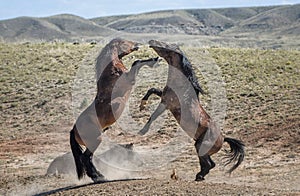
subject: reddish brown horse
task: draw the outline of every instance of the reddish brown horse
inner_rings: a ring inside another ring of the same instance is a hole
[[[146,60],[138,60],[133,63],[129,73],[121,60],[125,56],[138,49],[138,44],[134,42],[121,39],[114,39],[104,47],[98,57],[96,62],[97,82],[97,94],[94,100],[90,106],[80,114],[73,128],[70,133],[70,143],[75,162],[78,178],[81,179],[85,173],[95,182],[104,181],[105,177],[96,169],[92,162],[93,154],[101,142],[101,134],[106,128],[114,123],[120,116],[124,109],[132,88],[135,83],[135,78],[140,68],[144,65],[152,67],[158,62],[158,58],[153,58]]]
[[[171,45],[158,41],[152,40],[149,41],[150,47],[154,49],[158,55],[164,58],[168,62],[169,66],[167,83],[163,91],[153,88],[149,90],[142,100],[140,109],[143,109],[146,102],[151,94],[155,94],[161,97],[161,101],[157,108],[143,128],[139,133],[142,135],[148,131],[152,122],[167,109],[170,110],[173,115],[184,131],[195,140],[195,146],[199,159],[201,170],[196,176],[196,181],[204,180],[204,177],[209,173],[210,169],[214,168],[215,164],[211,158],[211,156],[220,150],[224,141],[229,143],[231,149],[227,163],[234,161],[234,165],[230,168],[229,172],[231,172],[239,166],[243,160],[244,156],[244,144],[238,140],[221,136],[220,129],[210,116],[209,116],[201,105],[198,97],[199,93],[203,93],[201,88],[195,75],[191,64],[176,44]]]

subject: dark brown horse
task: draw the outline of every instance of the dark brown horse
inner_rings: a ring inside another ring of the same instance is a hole
[[[191,64],[178,46],[174,44],[170,45],[159,41],[153,40],[149,41],[150,47],[154,49],[158,55],[164,58],[167,62],[169,66],[167,83],[163,90],[163,91],[153,88],[149,90],[142,100],[140,107],[140,109],[143,109],[146,102],[151,94],[155,94],[161,97],[161,101],[157,108],[153,113],[148,121],[139,133],[142,135],[148,131],[152,122],[167,109],[170,110],[173,115],[184,131],[195,140],[195,146],[199,159],[201,170],[196,176],[196,181],[204,180],[204,177],[209,173],[210,169],[214,168],[215,164],[211,158],[211,156],[220,150],[224,141],[229,143],[231,150],[226,165],[231,162],[235,162],[233,166],[229,169],[229,173],[231,172],[239,166],[243,160],[244,156],[244,144],[238,140],[226,137],[224,138],[220,132],[220,128],[206,112],[200,103],[198,95],[203,92],[194,73]]]
[[[121,39],[114,39],[103,48],[96,61],[97,83],[97,94],[92,104],[83,111],[77,119],[75,124],[70,133],[70,143],[76,166],[78,178],[81,179],[85,173],[95,182],[104,181],[105,177],[95,168],[92,162],[93,154],[101,142],[101,134],[106,128],[114,123],[120,116],[124,109],[132,88],[135,83],[135,78],[140,68],[144,65],[152,67],[158,62],[158,58],[153,58],[146,60],[138,60],[133,63],[129,72],[128,72],[121,59],[132,52],[138,50],[138,44],[134,42]]]

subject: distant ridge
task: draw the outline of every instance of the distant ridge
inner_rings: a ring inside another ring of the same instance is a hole
[[[53,41],[55,40],[72,41],[80,39],[90,39],[94,37],[99,38],[103,37],[117,33],[114,29],[107,28],[99,25],[90,20],[88,20],[78,16],[67,14],[64,14],[41,18],[27,17],[20,17],[18,18],[0,21],[0,38],[5,41],[11,42],[22,41]]]
[[[172,10],[152,12],[141,14],[102,17],[87,19],[74,15],[64,14],[41,18],[27,17],[22,17],[0,21],[0,41],[9,42],[32,41],[50,41],[59,40],[71,42],[78,40],[83,41],[98,40],[115,35],[127,36],[132,35],[138,37],[148,37],[152,35],[156,37],[168,35],[170,37],[177,37],[181,39],[186,35],[201,39],[201,36],[205,36],[210,40],[215,39],[227,42],[232,38],[243,38],[241,41],[257,39],[256,36],[264,38],[266,40],[273,40],[274,37],[281,38],[285,38],[284,41],[299,37],[300,21],[300,4],[294,5],[258,7],[207,9]]]
[[[68,32],[70,35],[77,36],[107,36],[116,32],[112,29],[110,29],[102,26],[95,23],[91,20],[88,20],[78,16],[66,14],[61,14],[63,15],[57,15],[45,18],[43,19],[55,25],[60,28],[60,30],[64,32]]]

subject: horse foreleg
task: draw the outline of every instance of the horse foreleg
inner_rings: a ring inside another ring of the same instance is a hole
[[[149,66],[150,67],[154,67],[157,63],[158,65],[159,60],[158,56],[157,58],[152,58],[145,60],[137,60],[133,63],[129,72],[127,74],[126,72],[126,77],[128,81],[131,81],[132,86],[135,82],[135,79],[140,69],[145,65]]]
[[[139,108],[140,106],[140,111],[144,109],[147,102],[147,101],[152,94],[154,94],[160,97],[162,96],[162,91],[160,89],[152,88],[148,90],[146,94],[142,99]]]
[[[146,134],[148,131],[153,121],[157,119],[157,117],[161,115],[166,109],[166,105],[162,103],[160,103],[154,112],[151,116],[150,118],[142,129],[142,130],[139,131],[139,134],[142,135]]]

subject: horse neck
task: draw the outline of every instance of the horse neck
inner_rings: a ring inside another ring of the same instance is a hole
[[[119,58],[118,56],[118,52],[117,48],[111,48],[108,46],[106,46],[97,58],[96,65],[95,70],[96,68],[97,79],[98,81],[103,72],[108,71],[114,72],[119,70],[124,71],[128,70],[127,69]]]
[[[172,83],[177,82],[175,83],[182,81],[185,76],[184,76],[180,60],[177,58],[173,57],[167,61],[168,63],[168,76],[167,83]]]
[[[113,48],[112,50],[111,59],[113,67],[114,68],[123,72],[127,71],[127,69],[119,58],[119,54],[117,48]]]

